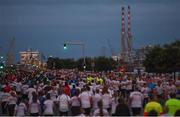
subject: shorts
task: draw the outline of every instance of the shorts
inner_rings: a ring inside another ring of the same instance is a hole
[[[39,113],[30,113],[30,116],[39,116]]]
[[[92,108],[83,108],[85,115],[90,115],[91,109]]]
[[[137,107],[138,108],[133,107],[131,108],[132,110],[133,116],[141,115],[141,108]]]

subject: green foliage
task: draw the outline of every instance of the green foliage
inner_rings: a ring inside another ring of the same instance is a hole
[[[112,58],[98,57],[99,58],[95,58],[95,70],[100,71],[106,71],[111,70],[116,68],[116,63]]]
[[[81,58],[75,61],[74,59],[63,59],[55,58],[49,57],[51,58],[48,58],[47,64],[47,68],[50,69],[69,69],[78,68],[79,70],[83,70],[84,61],[83,58]],[[116,61],[115,61],[111,58],[100,57],[94,58],[92,58],[94,59],[86,57],[88,58],[85,58],[86,64],[85,63],[86,67],[86,70],[91,71],[89,70],[93,70],[93,68],[92,64],[95,63],[95,65],[94,69],[97,71],[106,71],[110,70],[115,69],[117,64]]]
[[[180,41],[176,41],[176,42],[169,44],[167,44],[161,47],[159,46],[154,47],[146,56],[146,58],[144,62],[144,66],[146,67],[146,71],[149,72],[161,72],[159,73],[168,72],[173,72],[180,71]]]

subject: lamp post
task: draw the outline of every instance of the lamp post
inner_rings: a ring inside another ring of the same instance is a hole
[[[63,42],[64,48],[65,49],[67,49],[67,45],[72,45],[81,46],[82,51],[83,63],[83,68],[85,71],[86,67],[85,54],[85,44],[81,42],[65,42],[64,44]]]

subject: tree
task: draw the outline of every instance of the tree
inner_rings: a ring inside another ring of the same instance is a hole
[[[55,58],[49,57],[47,61],[47,68],[49,69],[53,69],[53,65],[54,59]]]
[[[47,64],[47,68],[50,69],[69,69],[78,68],[80,70],[84,70],[83,67],[84,59],[82,58],[79,59],[75,61],[74,59],[63,59],[55,58],[49,57],[51,58],[48,58]],[[90,58],[86,57],[85,60],[86,62],[86,69],[84,69],[88,71],[93,70],[92,65],[94,61],[95,65],[95,70],[98,71],[106,71],[115,69],[117,64],[116,61],[115,61],[111,58],[99,57],[91,59],[93,58]]]
[[[146,56],[146,58],[144,62],[144,66],[145,66],[147,72],[156,72],[160,73],[169,72],[173,72],[180,71],[180,41],[176,41],[176,42],[169,44],[167,44],[161,47],[162,46],[156,46],[150,51],[149,52]]]
[[[107,71],[115,69],[117,64],[116,65],[116,61],[115,61],[111,58],[101,57],[97,57],[99,58],[95,58],[95,70],[100,71]]]

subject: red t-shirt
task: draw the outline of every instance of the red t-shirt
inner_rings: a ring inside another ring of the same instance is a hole
[[[11,91],[11,87],[8,85],[7,84],[4,88],[4,92],[10,93],[9,92]]]
[[[68,86],[64,86],[64,90],[66,95],[70,96],[70,87]]]

